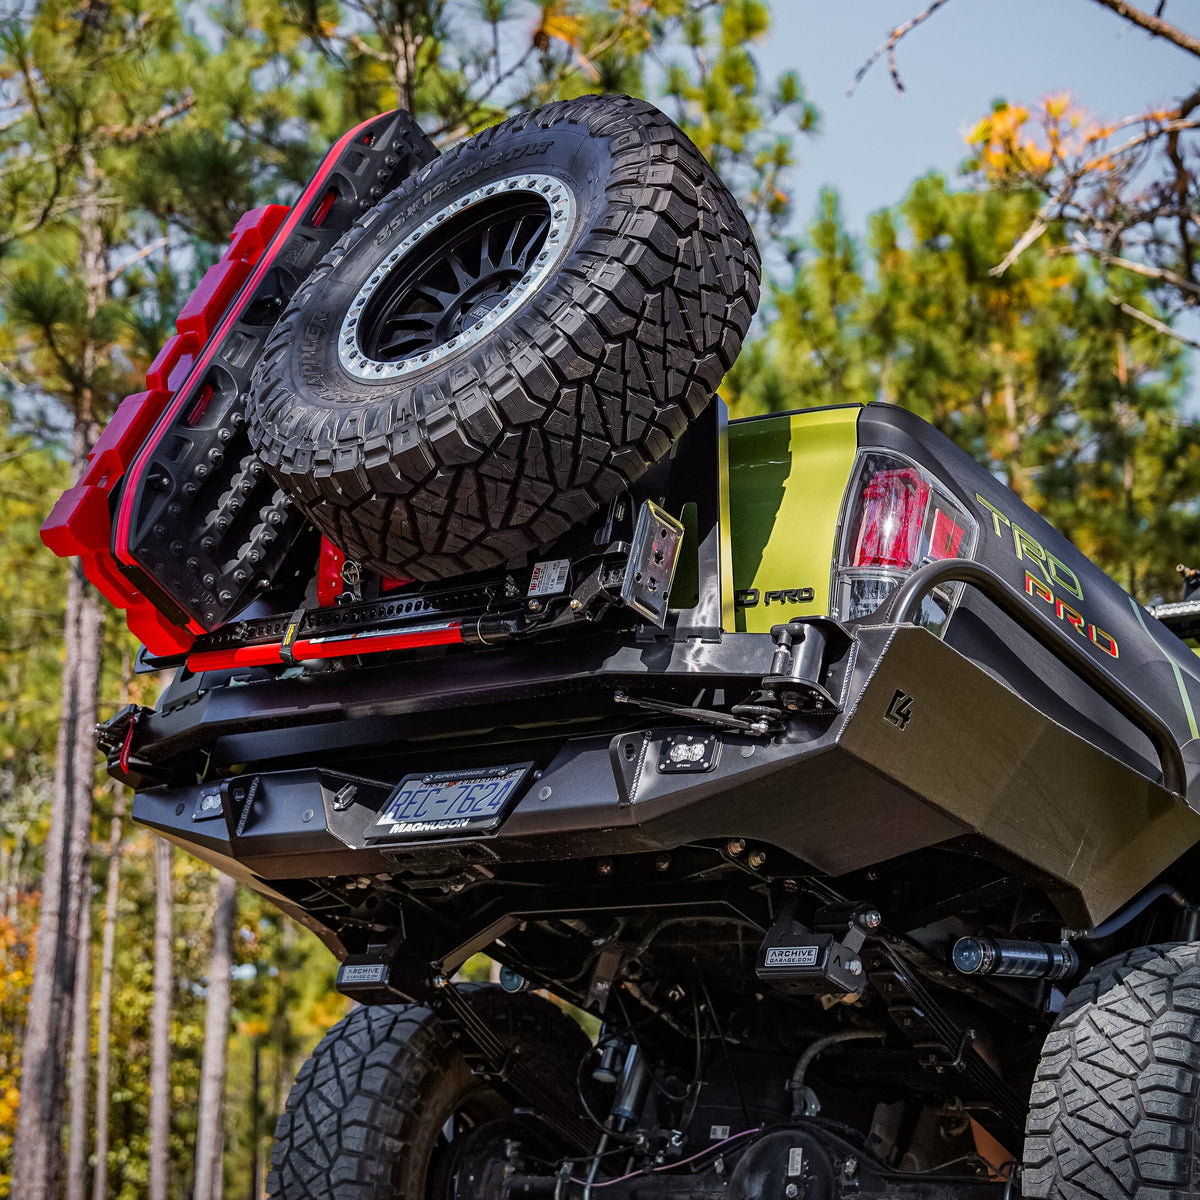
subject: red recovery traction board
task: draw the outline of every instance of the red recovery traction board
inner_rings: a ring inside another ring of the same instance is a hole
[[[246,213],[235,226],[226,255],[208,271],[176,319],[177,332],[164,345],[147,371],[148,390],[126,397],[97,441],[79,480],[61,495],[41,529],[42,542],[59,557],[78,556],[86,576],[113,605],[126,610],[127,626],[155,655],[172,655],[187,651],[194,639],[193,633],[169,621],[122,573],[112,550],[111,496],[190,371],[207,340],[290,211],[286,205],[270,205]]]
[[[160,436],[164,435],[186,400],[186,395],[200,378],[273,261],[275,255],[269,251],[259,259],[239,292],[240,302],[229,307],[197,357],[191,364],[174,397],[165,407],[154,430],[141,447],[129,470],[131,479],[137,479]],[[363,122],[342,136],[326,155],[319,170],[275,233],[272,249],[282,246],[293,229],[304,217],[325,186],[329,174],[337,164],[342,153],[364,129],[380,119],[377,115]],[[115,558],[127,567],[136,569],[139,565],[129,546],[130,530],[136,488],[125,488],[121,497],[112,545]],[[193,634],[203,632],[203,627],[193,619],[188,623]],[[188,324],[203,319],[188,313]],[[214,284],[214,295],[219,294]]]
[[[80,557],[85,574],[114,605],[127,610],[128,625],[154,655],[169,656],[187,651],[210,624],[200,624],[200,614],[150,575],[134,544],[133,513],[150,462],[190,405],[185,421],[197,426],[211,397],[200,385],[206,371],[251,302],[260,283],[302,222],[320,226],[334,196],[328,182],[357,138],[373,145],[379,123],[399,116],[387,112],[356,125],[334,144],[293,208],[275,205],[246,214],[236,227],[226,254],[204,277],[177,317],[175,334],[164,345],[147,372],[147,391],[127,398],[94,449],[80,479],[59,500],[43,527],[43,540],[57,555]],[[414,124],[406,154],[380,161],[408,173],[437,153]]]

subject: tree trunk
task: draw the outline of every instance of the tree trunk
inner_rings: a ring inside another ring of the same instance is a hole
[[[66,1200],[85,1200],[88,1135],[88,1104],[90,1073],[90,1012],[91,990],[90,959],[91,925],[90,878],[84,884],[79,911],[78,935],[79,949],[74,992],[70,1087],[70,1131],[67,1170]]]
[[[103,615],[97,594],[84,577],[78,560],[70,561],[64,625],[65,659],[52,810],[44,854],[43,886],[25,1036],[18,1119],[12,1157],[11,1176],[20,1182],[22,1200],[57,1200],[62,1172],[61,1120],[66,1107],[67,1069],[78,949],[79,911],[87,872],[95,753],[92,741],[100,670]],[[90,319],[108,294],[97,168],[90,154],[84,161],[85,184],[80,191],[79,221],[81,252],[85,268],[85,307]],[[94,344],[83,350],[84,381],[73,395],[72,479],[80,478],[97,433],[91,378],[97,356]]]
[[[258,1200],[261,1195],[260,1176],[260,1141],[261,1108],[260,1099],[261,1077],[261,1035],[256,1033],[253,1038],[252,1059],[251,1101],[250,1105],[252,1157],[250,1183],[250,1200]]]
[[[108,1176],[107,1164],[109,1125],[110,1051],[113,969],[121,852],[121,826],[125,805],[123,792],[116,800],[111,827],[108,851],[108,868],[102,940],[99,1007],[97,1027],[98,1043],[95,1115],[95,1164],[93,1176],[92,1200],[106,1200]]]
[[[6,841],[4,844],[0,844],[0,918],[6,917],[9,909],[8,899],[10,883],[11,859],[11,851]]]
[[[23,1064],[17,1129],[13,1147],[12,1176],[21,1181],[21,1200],[57,1200],[62,1172],[62,1119],[66,1106],[68,1055],[79,943],[80,909],[86,872],[94,767],[91,732],[95,723],[102,620],[98,599],[74,561],[69,576],[64,639],[66,652],[52,810],[46,843],[35,957],[23,1049]],[[88,431],[77,428],[74,449],[76,476],[90,446]]]
[[[167,1200],[168,1148],[170,1097],[170,1024],[173,983],[172,940],[172,883],[171,878],[172,846],[160,838],[155,845],[156,871],[156,898],[154,988],[151,1023],[150,1107],[149,1120],[149,1200]]]
[[[216,892],[217,900],[208,976],[204,1044],[199,1095],[194,1200],[220,1200],[222,1175],[224,1081],[231,992],[232,940],[237,901],[237,884],[232,878],[222,873],[218,876]]]

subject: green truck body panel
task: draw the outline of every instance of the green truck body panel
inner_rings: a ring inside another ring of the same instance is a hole
[[[797,616],[825,615],[829,610],[829,585],[843,495],[857,454],[857,423],[862,406],[855,405],[779,414],[736,421],[729,424],[730,523],[737,632],[768,632],[772,625]]]

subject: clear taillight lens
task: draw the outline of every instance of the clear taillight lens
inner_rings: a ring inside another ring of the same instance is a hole
[[[918,466],[891,453],[868,452],[861,454],[848,496],[831,592],[833,615],[848,620],[860,619],[875,611],[912,571],[932,560],[969,556],[976,538],[976,523],[939,484]],[[920,623],[939,631],[955,605],[960,588],[953,586],[936,591],[925,600]]]

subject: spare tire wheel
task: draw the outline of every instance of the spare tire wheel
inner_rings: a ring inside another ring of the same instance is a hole
[[[627,96],[605,96],[555,103],[485,130],[432,162],[362,217],[299,288],[268,342],[251,384],[247,418],[256,449],[276,479],[327,537],[352,558],[385,574],[432,580],[519,562],[597,511],[663,455],[705,404],[735,360],[758,301],[761,263],[751,229],[733,198],[688,138],[655,107]]]

